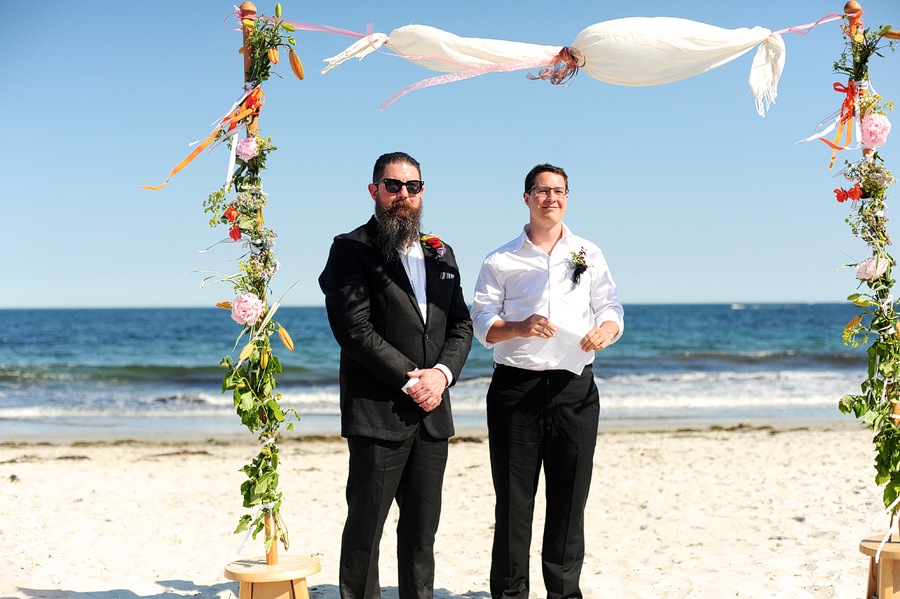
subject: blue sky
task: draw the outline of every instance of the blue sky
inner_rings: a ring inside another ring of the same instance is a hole
[[[826,171],[830,153],[822,142],[794,146],[841,104],[832,67],[844,45],[837,23],[827,23],[804,36],[784,35],[788,55],[777,100],[764,119],[758,116],[746,81],[754,51],[699,77],[655,87],[617,87],[580,74],[569,88],[528,80],[523,72],[493,74],[412,92],[381,113],[378,105],[398,89],[435,74],[398,58],[375,54],[320,75],[322,60],[340,52],[355,40],[327,33],[297,32],[298,49],[307,77],[298,83],[285,60],[267,85],[260,130],[277,144],[263,179],[269,198],[267,225],[278,232],[277,249],[282,268],[272,284],[276,297],[298,280],[285,305],[322,305],[317,283],[333,236],[354,228],[369,218],[374,204],[365,192],[374,159],[386,151],[406,151],[421,161],[426,182],[424,228],[446,239],[456,249],[468,301],[484,255],[519,233],[528,215],[520,194],[525,173],[537,163],[551,162],[568,170],[571,191],[566,223],[604,249],[624,303],[839,302],[856,289],[853,271],[838,266],[864,258],[867,251],[844,224],[849,208],[836,202],[832,190],[843,182]],[[233,7],[225,1],[94,2],[92,12],[79,12],[76,3],[51,1],[8,6],[0,28],[7,120],[0,158],[6,170],[2,202],[8,246],[0,289],[0,308],[210,306],[233,295],[224,285],[200,289],[201,271],[235,272],[240,250],[224,244],[202,255],[197,251],[227,236],[225,228],[211,229],[201,203],[224,179],[228,156],[224,146],[197,159],[158,193],[139,188],[159,184],[239,95],[242,83],[241,38],[222,23]],[[546,2],[284,2],[283,17],[364,32],[368,23],[384,34],[409,23],[432,25],[458,35],[567,46],[582,29],[597,22],[629,16],[673,16],[730,28],[761,26],[774,30],[807,23],[842,9],[838,3],[811,0],[768,3],[630,1],[626,3],[574,1],[552,10]],[[871,67],[875,89],[887,99],[900,100],[900,54],[888,53]],[[896,0],[864,1],[868,26],[900,21]],[[893,138],[881,152],[889,169],[900,175],[899,138]],[[271,15],[275,4],[257,7]]]

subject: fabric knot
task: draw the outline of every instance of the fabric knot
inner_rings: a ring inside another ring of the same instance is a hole
[[[583,52],[573,47],[563,47],[558,54],[549,65],[541,69],[537,75],[527,74],[528,78],[534,80],[540,79],[545,80],[549,80],[552,85],[570,85],[571,80],[577,75],[579,69],[585,65],[585,57]]]

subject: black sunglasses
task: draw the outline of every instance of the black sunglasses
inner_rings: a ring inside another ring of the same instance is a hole
[[[424,185],[424,181],[420,180],[412,180],[404,182],[396,179],[384,178],[374,183],[376,186],[380,183],[384,183],[386,191],[390,193],[399,193],[402,186],[406,186],[408,192],[412,195],[418,194],[422,189]]]

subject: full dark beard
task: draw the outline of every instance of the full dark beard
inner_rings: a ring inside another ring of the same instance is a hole
[[[390,208],[383,210],[376,206],[376,215],[378,219],[378,227],[376,243],[381,250],[386,260],[390,262],[399,259],[401,250],[417,240],[419,236],[422,208],[413,208],[402,203],[395,203]]]

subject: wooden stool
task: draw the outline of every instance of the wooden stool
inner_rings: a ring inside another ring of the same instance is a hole
[[[225,567],[224,575],[227,579],[241,582],[239,599],[309,599],[306,577],[319,572],[321,567],[317,559],[310,557],[281,555],[277,565],[267,565],[265,557],[233,561]]]
[[[860,542],[860,551],[864,554],[870,556],[870,560],[866,599],[868,599],[874,595],[881,599],[900,599],[900,542],[889,541],[883,546],[877,565],[874,559],[884,535],[879,533]]]

